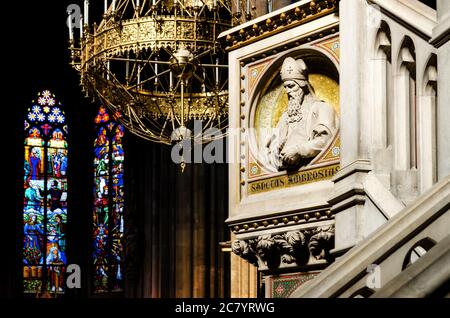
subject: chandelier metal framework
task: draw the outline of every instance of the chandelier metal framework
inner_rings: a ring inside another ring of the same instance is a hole
[[[190,138],[202,143],[210,141],[210,135],[205,133],[208,128],[219,128],[221,135],[216,134],[216,138],[222,137],[226,134],[228,109],[228,79],[227,56],[217,39],[219,34],[231,27],[231,0],[105,0],[103,18],[99,24],[93,23],[89,20],[89,1],[86,0],[80,24],[80,37],[74,38],[73,16],[69,16],[71,64],[80,73],[81,85],[87,96],[94,97],[109,108],[114,115],[130,132],[151,141],[166,144]],[[202,120],[201,132],[193,132],[194,120]]]

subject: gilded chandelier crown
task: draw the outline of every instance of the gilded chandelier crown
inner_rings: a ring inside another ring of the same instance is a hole
[[[94,97],[109,108],[116,118],[133,133],[151,141],[168,144],[174,141],[174,135],[181,139],[191,136],[190,132],[194,120],[203,120],[202,131],[214,127],[224,130],[227,126],[228,103],[227,80],[228,75],[226,55],[217,39],[219,33],[231,27],[231,13],[229,0],[121,0],[111,1],[105,0],[104,13],[101,21],[98,25],[89,21],[89,1],[86,0],[80,30],[80,39],[74,39],[73,32],[74,15],[69,15],[70,45],[72,53],[72,64],[76,70],[80,72],[81,84],[87,95]],[[198,141],[207,140],[201,136],[193,136]],[[172,134],[181,129],[184,134]]]

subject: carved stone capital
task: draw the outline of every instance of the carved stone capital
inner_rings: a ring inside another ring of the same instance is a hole
[[[298,230],[282,233],[268,234],[245,240],[235,240],[232,244],[232,252],[258,267],[261,271],[266,269],[273,270],[285,267],[307,265],[315,262],[313,260],[320,260],[331,261],[330,251],[334,246],[334,225],[322,227],[311,229]]]
[[[310,237],[308,245],[309,250],[312,256],[319,260],[320,259],[330,259],[330,250],[334,248],[334,225],[326,228],[318,228],[315,234]]]

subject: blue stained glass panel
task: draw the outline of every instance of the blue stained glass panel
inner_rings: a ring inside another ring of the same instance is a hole
[[[94,189],[93,234],[94,246],[93,261],[95,273],[93,283],[95,293],[115,292],[123,290],[123,247],[124,221],[123,217],[124,203],[124,161],[125,155],[122,142],[124,135],[124,129],[122,125],[116,123],[105,108],[101,107],[95,119],[97,135],[94,144]]]
[[[32,101],[24,122],[25,139],[24,144],[24,172],[23,245],[23,284],[25,293],[39,293],[47,291],[52,293],[59,294],[64,292],[64,276],[66,261],[66,241],[67,205],[67,179],[68,159],[67,128],[65,115],[62,105],[49,90],[38,93],[36,100]]]

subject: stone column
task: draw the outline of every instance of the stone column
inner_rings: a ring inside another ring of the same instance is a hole
[[[230,252],[231,256],[231,298],[256,298],[258,289],[257,282],[258,284],[258,271],[256,266],[252,265],[240,257]],[[235,236],[233,233],[231,236],[231,241],[235,241]]]
[[[365,27],[366,13],[366,0],[355,0],[353,1],[340,1],[340,36],[341,48],[340,71],[341,129],[342,148],[341,159],[341,166],[345,167],[359,160],[366,160],[368,157],[368,152],[367,138],[369,125],[364,125],[370,122],[370,118],[366,118],[369,110],[366,91],[367,77],[370,73],[367,62],[369,58],[367,47],[367,32]]]
[[[368,67],[367,32],[365,25],[367,8],[365,0],[340,1],[340,13],[341,69],[340,74],[341,126],[341,170],[334,178],[335,185],[332,197],[329,201],[336,216],[336,227],[335,248],[334,252],[338,255],[354,245],[364,237],[364,220],[363,211],[365,200],[363,182],[367,174],[372,168],[368,159],[369,153],[368,143],[370,139],[370,104],[367,98],[366,90],[367,81],[366,77],[370,75]]]

